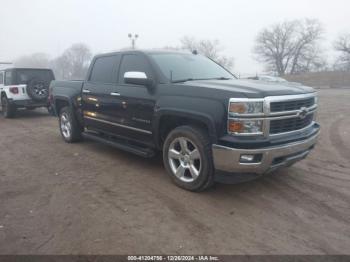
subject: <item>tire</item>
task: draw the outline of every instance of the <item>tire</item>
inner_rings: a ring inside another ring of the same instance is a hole
[[[214,184],[214,176],[215,172],[213,163],[212,154],[211,143],[207,133],[203,130],[197,127],[191,126],[180,126],[171,131],[168,135],[163,146],[163,162],[168,174],[176,185],[184,189],[191,191],[202,191],[210,187]]]
[[[61,109],[59,116],[59,126],[61,134],[66,143],[72,143],[80,141],[81,139],[82,128],[79,125],[70,107],[65,107]]]
[[[41,79],[33,78],[27,83],[27,87],[26,88],[28,96],[34,100],[35,101],[40,102],[45,101],[48,99],[49,93],[49,84]]]
[[[2,112],[3,116],[6,118],[13,118],[15,116],[17,109],[15,105],[10,104],[6,96],[4,96],[1,98]]]

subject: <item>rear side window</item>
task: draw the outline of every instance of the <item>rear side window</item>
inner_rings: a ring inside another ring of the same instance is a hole
[[[5,85],[11,85],[12,83],[12,71],[6,71],[5,74]]]
[[[15,71],[16,73],[14,78],[13,84],[28,84],[31,80],[35,79],[43,81],[49,84],[54,78],[53,74],[51,70],[47,70],[29,69],[16,69]]]
[[[0,72],[0,84],[3,84],[4,83],[3,78],[3,72]]]
[[[124,55],[120,66],[119,79],[119,83],[124,83],[124,76],[125,72],[129,72],[133,71],[140,72],[145,72],[148,78],[151,78],[151,73],[149,65],[147,61],[144,57],[137,55]]]
[[[95,60],[90,76],[89,80],[92,82],[101,83],[115,83],[116,81],[116,68],[119,64],[120,60],[120,55],[112,55],[114,56],[110,56],[100,57]]]

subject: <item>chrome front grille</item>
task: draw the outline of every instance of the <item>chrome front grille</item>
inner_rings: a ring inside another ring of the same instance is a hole
[[[270,120],[270,134],[277,134],[282,133],[289,132],[302,129],[308,126],[312,123],[314,116],[313,112],[303,118],[297,117],[285,119],[275,120]]]
[[[317,109],[317,100],[316,93],[311,93],[307,94],[278,96],[273,96],[262,98],[248,99],[250,98],[231,98],[229,102],[263,102],[263,112],[254,114],[238,114],[229,112],[228,119],[228,124],[230,120],[247,121],[262,120],[262,132],[259,134],[232,134],[238,136],[248,136],[246,135],[254,136],[261,135],[265,137],[274,136],[282,136],[286,134],[291,134],[299,132],[310,127],[314,124],[314,120]]]
[[[309,98],[299,100],[287,101],[271,102],[270,107],[270,111],[272,112],[276,112],[289,111],[298,110],[302,108],[302,107],[306,107],[307,108],[313,106],[315,103],[315,98],[313,97]]]

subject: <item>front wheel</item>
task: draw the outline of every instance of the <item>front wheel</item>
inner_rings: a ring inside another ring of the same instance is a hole
[[[170,176],[175,184],[182,188],[192,191],[202,191],[213,185],[214,181],[214,170],[212,157],[211,142],[206,132],[198,127],[188,126],[181,126],[171,131],[164,142],[163,151],[163,159],[165,167]]]
[[[59,119],[59,125],[61,134],[64,140],[68,143],[73,143],[81,140],[81,129],[72,111],[69,107],[65,107],[61,109]]]
[[[4,117],[7,118],[13,118],[15,115],[16,111],[16,107],[9,102],[6,96],[3,96],[1,99],[2,112]]]

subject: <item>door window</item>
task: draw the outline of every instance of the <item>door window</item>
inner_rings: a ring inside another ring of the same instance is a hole
[[[148,63],[146,59],[144,57],[137,55],[132,55],[124,55],[120,66],[119,75],[119,81],[120,83],[124,83],[124,76],[125,72],[135,71],[140,72],[145,72],[148,78],[151,78],[150,68]]]
[[[89,80],[92,82],[99,83],[115,83],[116,81],[116,69],[119,64],[120,60],[120,55],[115,55],[111,56],[105,56],[99,57],[95,60],[90,76]]]
[[[12,71],[6,71],[5,74],[5,85],[11,85],[12,83]]]

